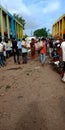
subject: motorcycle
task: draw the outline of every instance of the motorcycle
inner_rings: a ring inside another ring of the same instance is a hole
[[[52,62],[51,62],[54,70],[55,70],[60,74],[62,74],[63,70],[63,64],[61,56],[57,53],[57,47],[59,47],[57,43],[53,48],[52,55]]]

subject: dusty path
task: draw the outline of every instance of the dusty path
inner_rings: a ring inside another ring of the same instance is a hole
[[[0,130],[65,130],[65,84],[61,82],[60,75],[52,70],[51,66],[48,63],[48,56],[47,58],[46,65],[43,67],[41,67],[39,60],[40,59],[38,59],[31,61],[30,57],[28,60],[28,63],[24,65],[23,64],[19,65],[14,65],[12,58],[8,59],[7,62],[7,66],[1,69],[0,67]]]

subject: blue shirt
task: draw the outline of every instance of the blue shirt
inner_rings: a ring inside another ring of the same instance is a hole
[[[20,41],[17,42],[18,49],[21,49],[22,42]]]

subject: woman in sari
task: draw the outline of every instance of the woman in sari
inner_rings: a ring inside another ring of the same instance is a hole
[[[32,38],[31,41],[30,45],[31,51],[31,57],[34,59],[36,57],[35,50],[35,39]]]

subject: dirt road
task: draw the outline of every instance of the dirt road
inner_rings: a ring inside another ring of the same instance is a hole
[[[28,63],[24,65],[25,64],[16,65],[13,63],[13,59],[11,58],[10,57],[7,61],[7,66],[3,68],[0,68],[0,130],[65,130],[65,84],[61,82],[61,79],[59,74],[54,71],[53,70],[48,62],[49,58],[47,57],[46,63],[44,67],[41,66],[39,60],[39,58],[36,58],[36,60],[30,60],[32,59],[28,58]]]

